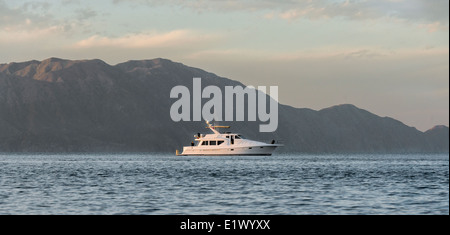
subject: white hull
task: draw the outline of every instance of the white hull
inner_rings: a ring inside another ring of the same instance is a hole
[[[203,147],[192,146],[184,147],[181,156],[220,156],[241,155],[270,156],[273,152],[279,145],[266,145],[262,146],[242,147],[237,146],[224,148],[210,147]]]

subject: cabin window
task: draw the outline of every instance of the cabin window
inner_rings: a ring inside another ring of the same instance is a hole
[[[236,134],[235,139],[240,139],[240,137],[241,136],[237,135]]]
[[[225,142],[223,141],[218,141],[217,145],[219,145]]]
[[[203,140],[202,145],[208,145],[208,141],[204,141]]]
[[[215,141],[210,141],[210,145],[216,145],[217,142]]]

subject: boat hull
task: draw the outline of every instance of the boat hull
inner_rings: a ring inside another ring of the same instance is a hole
[[[267,145],[263,146],[241,147],[218,148],[210,147],[201,148],[193,146],[184,147],[182,153],[177,155],[184,156],[270,156],[278,145]]]

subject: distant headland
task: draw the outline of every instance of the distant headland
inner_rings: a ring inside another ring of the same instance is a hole
[[[41,61],[31,61],[16,63],[0,64],[0,152],[173,152],[176,148],[190,143],[193,134],[204,127],[204,122],[175,122],[171,120],[169,111],[173,101],[169,96],[170,90],[177,85],[192,86],[192,78],[200,77],[204,86],[213,85],[222,89],[226,86],[245,86],[240,82],[221,77],[209,72],[160,58],[149,60],[129,61],[112,66],[100,60],[67,60],[55,58],[51,58]],[[279,127],[275,132],[259,133],[259,123],[246,121],[220,122],[251,138],[265,141],[273,139],[282,139],[285,146],[280,152],[324,153],[449,153],[449,127],[437,125],[424,133],[399,121],[388,117],[381,117],[350,104],[342,104],[316,111],[308,108],[296,108],[279,104]]]

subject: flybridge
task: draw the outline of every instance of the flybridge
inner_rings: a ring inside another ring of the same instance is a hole
[[[247,121],[257,121],[256,115],[260,122],[267,122],[260,125],[260,132],[272,132],[276,130],[278,126],[278,86],[270,86],[269,110],[267,110],[266,90],[266,86],[258,86],[258,90],[251,86],[244,87],[240,86],[225,86],[225,95],[224,99],[225,107],[225,117],[223,120],[222,107],[223,98],[221,89],[219,87],[210,85],[202,89],[201,84],[201,78],[193,78],[192,97],[192,121],[201,121],[202,119],[211,121],[244,121],[245,107],[245,95],[247,95]],[[170,93],[170,98],[179,98],[172,105],[170,111],[171,119],[176,122],[183,121],[191,121],[191,91],[186,87],[181,85],[173,87]],[[202,98],[209,99],[202,107]],[[235,115],[233,110],[237,110]],[[236,104],[235,108],[232,104]],[[236,120],[234,120],[234,116],[236,116]]]

